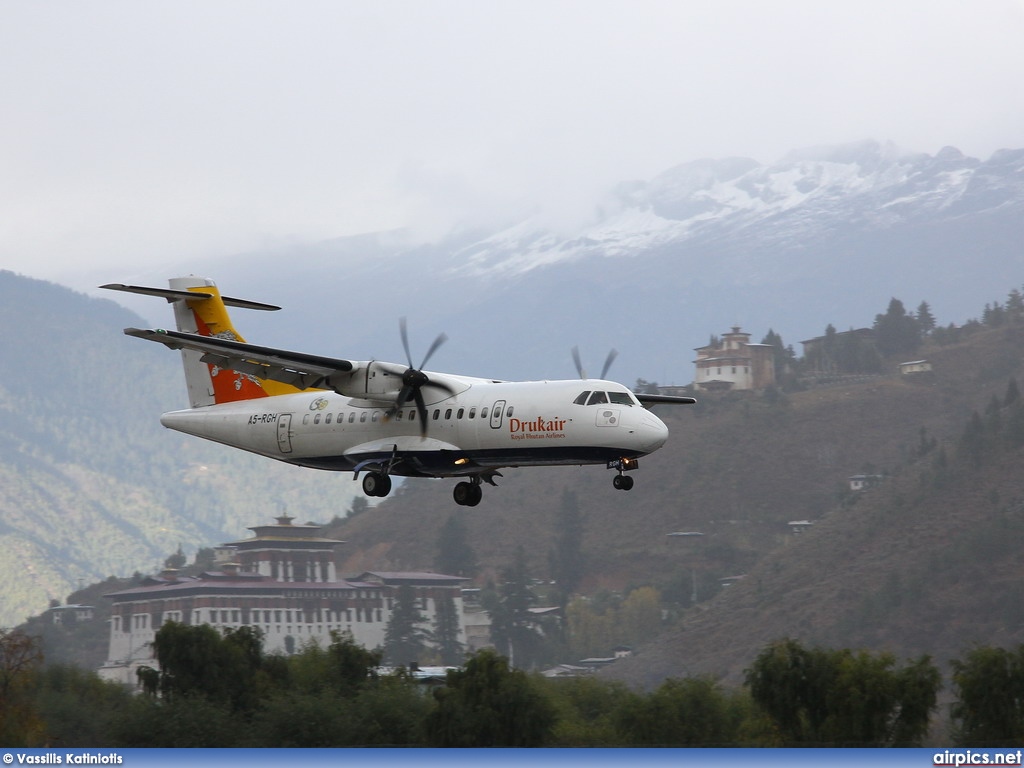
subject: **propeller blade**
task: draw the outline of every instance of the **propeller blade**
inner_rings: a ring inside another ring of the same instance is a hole
[[[418,387],[414,392],[414,397],[417,410],[420,418],[421,432],[421,437],[426,437],[427,433],[427,419],[428,421],[427,409],[420,389]]]
[[[587,378],[583,369],[578,347],[574,346],[572,349],[572,355],[580,380]]]
[[[421,371],[427,362],[434,353],[442,344],[446,342],[448,338],[446,334],[441,333],[434,341],[428,350],[420,366]]]
[[[610,368],[618,353],[616,349],[612,348],[610,351],[603,366],[601,375],[601,379],[605,379],[608,372]]]
[[[401,339],[408,363],[408,367],[402,374],[403,385],[393,406],[386,411],[386,418],[390,418],[410,400],[414,402],[421,421],[421,433],[425,438],[427,431],[428,412],[422,390],[424,386],[434,387],[452,395],[458,394],[453,386],[444,381],[434,382],[421,370],[440,346],[448,340],[447,334],[439,333],[427,351],[419,368],[414,368],[408,336],[407,319],[403,316],[399,321]]]
[[[406,354],[409,368],[413,368],[413,364],[409,346],[406,319],[403,315],[399,320],[401,340]]]
[[[385,419],[389,420],[391,418],[400,410],[401,410],[413,393],[413,387],[409,385],[405,385],[400,391],[397,397],[394,405],[387,409],[385,413]]]
[[[441,390],[447,393],[448,395],[453,396],[457,395],[459,392],[456,388],[444,381],[436,381],[428,379],[425,383],[426,386],[430,386]]]

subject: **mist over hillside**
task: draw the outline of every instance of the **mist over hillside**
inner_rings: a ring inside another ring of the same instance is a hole
[[[890,144],[868,141],[855,144],[797,150],[775,165],[746,158],[709,159],[682,164],[648,180],[624,182],[611,191],[585,224],[554,226],[543,211],[495,230],[463,230],[427,243],[404,231],[370,234],[309,245],[288,244],[223,260],[183,261],[176,270],[213,278],[225,293],[280,304],[282,313],[254,313],[238,318],[238,328],[250,341],[355,359],[402,360],[397,318],[407,315],[415,358],[441,330],[451,338],[431,361],[436,369],[504,379],[567,378],[575,375],[569,349],[578,345],[595,368],[611,347],[621,352],[610,375],[629,384],[639,378],[666,384],[687,384],[693,379],[693,351],[711,335],[739,324],[759,341],[771,328],[791,345],[820,334],[830,323],[840,330],[864,325],[896,295],[911,307],[926,300],[943,323],[963,323],[1018,282],[1024,259],[1024,150],[1003,150],[984,160],[968,157],[950,146],[934,155],[901,151]],[[132,304],[159,326],[171,322],[160,301]],[[171,264],[140,278],[165,286]],[[98,282],[127,282],[125,275],[108,275]]]

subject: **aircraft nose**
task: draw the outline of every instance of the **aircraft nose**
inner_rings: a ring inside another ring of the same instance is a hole
[[[643,414],[640,427],[639,434],[644,452],[649,453],[657,450],[663,446],[667,440],[669,432],[667,426],[658,417],[648,412]]]

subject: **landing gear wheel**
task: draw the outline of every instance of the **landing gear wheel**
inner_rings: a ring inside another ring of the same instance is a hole
[[[635,480],[632,477],[620,474],[613,477],[613,485],[615,489],[628,491],[632,489]]]
[[[385,497],[389,494],[392,487],[392,482],[389,476],[380,472],[373,471],[367,473],[364,477],[362,483],[363,491],[367,496],[376,497]]]
[[[458,505],[465,506],[475,506],[479,504],[482,499],[482,489],[479,484],[462,481],[457,483],[453,490],[453,498]]]

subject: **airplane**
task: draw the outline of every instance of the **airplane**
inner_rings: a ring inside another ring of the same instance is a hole
[[[234,329],[227,308],[275,311],[278,306],[223,296],[212,280],[194,276],[170,279],[168,289],[107,283],[100,288],[165,298],[172,306],[177,330],[125,328],[125,334],[181,350],[190,408],[164,413],[159,420],[165,427],[299,466],[362,474],[362,492],[371,497],[387,497],[394,477],[457,478],[452,494],[457,505],[475,506],[481,502],[483,482],[494,486],[502,468],[604,464],[618,473],[612,478],[615,489],[631,490],[639,458],[661,448],[669,437],[666,425],[648,409],[658,404],[693,404],[695,398],[630,392],[626,386],[604,379],[615,352],[609,355],[600,379],[586,378],[576,349],[572,350],[580,379],[545,381],[506,381],[426,371],[422,368],[447,337],[441,333],[429,348],[419,367],[414,367],[404,317],[400,322],[400,333],[408,364],[340,359],[250,344]]]

